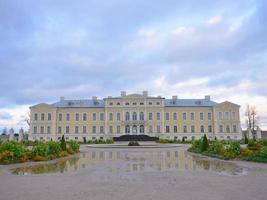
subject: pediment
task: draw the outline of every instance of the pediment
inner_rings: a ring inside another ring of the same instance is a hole
[[[29,107],[32,108],[54,108],[54,107],[48,104],[44,103],[42,103]]]
[[[138,99],[142,99],[145,97],[143,95],[137,94],[130,94],[125,97],[126,98],[133,99],[140,98]]]
[[[215,106],[217,107],[240,107],[240,105],[227,101],[220,103]]]

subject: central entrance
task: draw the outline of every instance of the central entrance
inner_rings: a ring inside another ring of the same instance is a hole
[[[113,140],[116,141],[157,141],[157,137],[153,137],[146,135],[142,134],[142,135],[140,134],[138,135],[123,135],[119,137],[113,137]]]
[[[137,125],[133,124],[135,125],[126,125],[125,128],[125,133],[128,135],[136,135],[143,134],[145,133],[145,129],[144,125]]]

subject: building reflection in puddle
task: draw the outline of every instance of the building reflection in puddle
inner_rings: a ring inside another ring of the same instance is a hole
[[[90,167],[101,164],[107,164],[107,168],[109,172],[116,173],[124,172],[131,173],[145,171],[153,171],[176,170],[204,171],[210,171],[230,175],[241,175],[244,173],[244,169],[230,162],[228,162],[206,158],[188,154],[187,152],[176,149],[171,150],[169,149],[164,150],[164,149],[154,151],[151,149],[147,150],[138,150],[134,151],[125,149],[121,150],[117,149],[109,150],[97,150],[92,149],[91,151],[82,153],[77,157],[61,159],[54,163],[42,164],[38,164],[28,167],[22,167],[11,170],[13,174],[32,174],[55,173],[72,173],[84,168]]]

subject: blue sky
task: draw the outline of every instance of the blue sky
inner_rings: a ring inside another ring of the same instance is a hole
[[[258,110],[262,127],[267,128],[267,3],[263,0],[223,0],[219,1],[211,0],[189,0],[185,1],[173,0],[156,1],[150,0],[87,0],[38,0],[0,0],[0,67],[1,71],[0,86],[0,128],[12,126],[18,128],[25,125],[22,120],[26,114],[29,106],[41,102],[56,102],[61,95],[69,99],[88,98],[95,95],[101,98],[110,95],[118,95],[121,90],[129,92],[140,92],[147,89],[152,95],[161,95],[167,97],[177,95],[181,98],[201,98],[205,95],[210,94],[214,100],[219,102],[229,100],[241,105],[241,116],[247,103],[255,105]]]

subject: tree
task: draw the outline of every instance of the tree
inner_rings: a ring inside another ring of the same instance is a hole
[[[62,135],[61,142],[60,141],[61,148],[64,152],[67,148],[66,147],[66,142],[64,136],[65,135]]]
[[[250,131],[251,130],[253,138],[255,139],[256,135],[256,128],[258,124],[259,120],[255,106],[253,106],[247,105],[246,111],[245,116],[246,114],[246,121],[247,127]]]
[[[206,135],[205,133],[201,144],[201,152],[203,152],[207,150],[209,146],[209,143]]]
[[[244,139],[244,143],[247,144],[248,144],[248,139],[247,134],[245,134]]]

